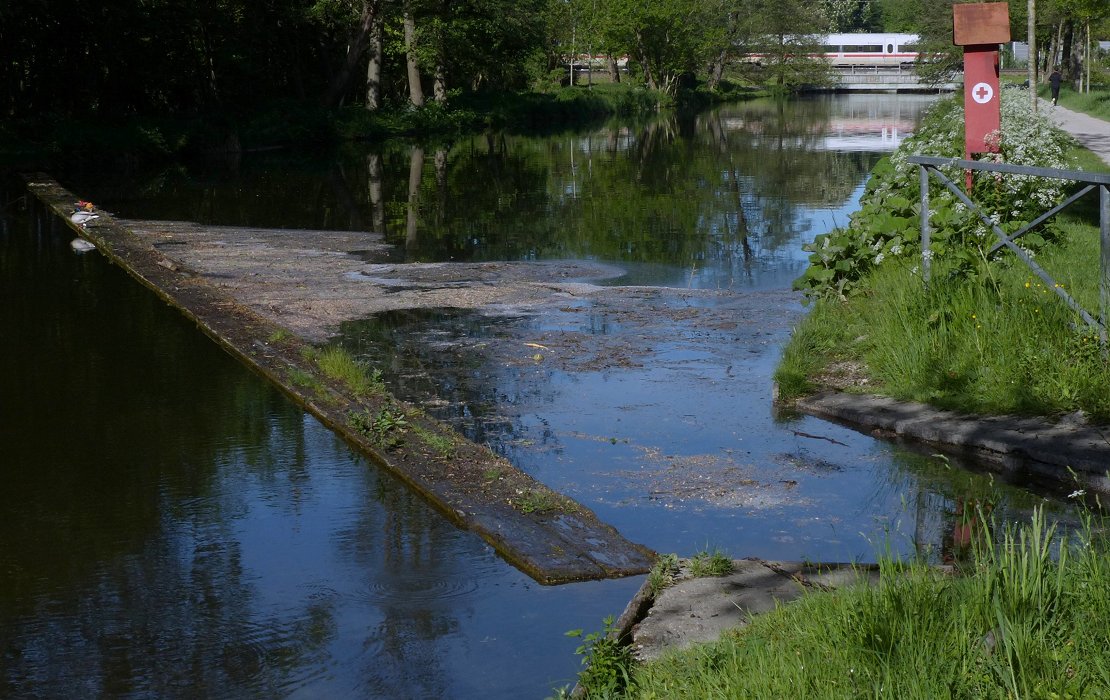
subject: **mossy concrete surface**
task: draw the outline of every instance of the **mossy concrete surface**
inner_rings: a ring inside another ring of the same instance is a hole
[[[94,243],[103,254],[191,320],[223,348],[269,380],[369,458],[411,486],[460,527],[475,531],[510,563],[544,584],[642,574],[650,569],[656,555],[646,547],[630,542],[585,507],[553,491],[482,446],[469,442],[449,428],[383,391],[357,397],[346,387],[323,375],[307,350],[313,346],[287,328],[265,318],[187,268],[171,260],[108,213],[93,209],[98,217],[79,224],[72,220],[79,199],[45,174],[24,175],[28,190],[80,236]],[[382,411],[405,416],[408,427],[403,440],[386,446],[351,424],[351,414],[380,415]],[[546,505],[543,509],[526,509],[522,495]],[[486,478],[496,472],[499,479]]]
[[[648,602],[634,598],[628,607],[639,609],[639,614],[621,617],[618,621],[628,625],[624,633],[634,658],[644,662],[656,659],[666,651],[718,640],[724,632],[746,626],[753,615],[772,611],[778,606],[796,599],[808,591],[824,591],[858,583],[879,581],[878,566],[835,563],[812,563],[767,561],[753,558],[732,561],[732,572],[723,576],[690,576],[688,562],[680,560],[680,574],[673,583],[652,596],[646,588],[641,592]]]

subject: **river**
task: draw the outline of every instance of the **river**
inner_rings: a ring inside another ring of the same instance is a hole
[[[695,116],[599,126],[553,135],[484,135],[440,143],[265,154],[151,173],[100,171],[92,164],[55,173],[65,187],[121,216],[232,225],[386,232],[392,262],[584,259],[616,264],[625,274],[605,283],[645,297],[656,288],[736,291],[732,307],[688,298],[661,323],[633,302],[607,309],[570,299],[554,313],[399,312],[345,324],[334,340],[382,369],[394,390],[490,446],[542,481],[584,503],[630,538],[665,553],[719,548],[736,557],[871,561],[884,550],[939,558],[951,553],[955,512],[970,500],[991,500],[998,515],[1016,517],[1043,498],[1036,491],[1004,484],[958,460],[884,442],[814,418],[778,415],[771,409],[771,373],[793,321],[805,311],[788,286],[806,264],[800,245],[849,217],[872,165],[909,133],[933,97],[901,95],[855,95],[728,105]],[[0,477],[0,697],[541,697],[572,681],[579,665],[568,629],[600,629],[602,617],[620,612],[642,578],[542,587],[504,562],[478,538],[459,529],[218,348],[180,316],[95,253],[74,255],[68,231],[8,187],[0,220],[0,367]],[[686,319],[735,311],[738,320],[706,327]]]

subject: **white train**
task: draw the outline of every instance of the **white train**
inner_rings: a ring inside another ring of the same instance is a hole
[[[878,33],[860,34],[831,34],[822,38],[823,57],[835,66],[895,66],[915,62],[918,56],[917,44],[920,36],[913,34],[891,33]]]
[[[817,42],[821,47],[821,53],[810,55],[823,57],[835,67],[876,66],[888,66],[895,67],[916,62],[918,55],[917,44],[920,36],[914,34],[892,33],[846,33],[825,35],[818,38]],[[743,56],[742,61],[759,64],[765,63],[765,54],[752,53]]]

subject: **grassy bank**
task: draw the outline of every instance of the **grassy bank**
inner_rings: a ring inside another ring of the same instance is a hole
[[[1098,337],[1051,289],[1010,253],[989,256],[995,237],[961,205],[933,194],[932,278],[927,286],[922,277],[915,189],[905,179],[917,176],[896,164],[906,156],[898,155],[877,167],[861,210],[848,229],[821,237],[811,246],[811,268],[799,282],[813,300],[813,308],[794,333],[775,376],[782,396],[788,398],[826,387],[879,393],[970,413],[1049,415],[1081,410],[1098,419],[1110,420],[1110,365],[1099,348]],[[1098,217],[1091,200],[1020,242],[1069,294],[1093,314],[1098,314]],[[976,184],[976,197],[998,214],[1003,229],[1012,232],[1066,194],[1043,183],[1016,183],[1017,191],[1000,191],[985,178]],[[1029,164],[1076,165],[1090,169],[1105,167],[1088,152],[1065,147],[1057,134],[1021,106],[1011,117],[1035,126],[1012,147]],[[940,106],[905,150],[939,155],[963,138],[950,127],[956,106]]]
[[[918,563],[883,562],[880,584],[812,594],[755,619],[717,642],[678,652],[640,667],[626,662],[619,684],[589,689],[588,697],[665,698],[847,698],[870,697],[911,698],[1065,698],[1104,697],[1110,690],[1110,628],[1098,622],[1110,613],[1110,547],[1088,518],[1080,534],[1064,538],[1036,512],[1029,523],[999,529],[980,514],[976,522],[979,535],[970,563],[952,575]]]

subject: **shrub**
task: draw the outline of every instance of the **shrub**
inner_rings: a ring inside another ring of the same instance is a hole
[[[918,167],[906,161],[913,154],[960,158],[963,147],[963,108],[954,100],[945,100],[932,109],[916,133],[890,157],[879,162],[874,169],[857,212],[852,215],[848,226],[819,236],[802,248],[811,253],[809,269],[793,284],[810,298],[846,298],[860,291],[861,282],[874,267],[897,260],[910,267],[920,259],[920,191]],[[929,255],[944,256],[963,274],[983,273],[987,252],[997,239],[992,230],[940,183],[930,178],[930,203],[932,234]],[[1002,93],[1000,153],[988,157],[997,162],[1058,168],[1068,167],[1065,154],[1069,138],[1053,128],[1044,116],[1033,113],[1026,99],[1010,90]],[[1063,198],[1065,182],[1027,176],[976,173],[974,199],[1006,233],[1014,233]],[[1051,239],[1051,230],[1023,235],[1020,245],[1034,253]],[[963,175],[957,168],[941,168],[948,178],[958,182]]]

